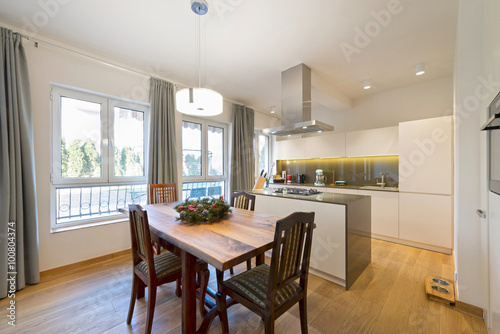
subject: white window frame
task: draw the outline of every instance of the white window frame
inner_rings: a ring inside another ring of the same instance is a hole
[[[183,116],[182,121],[191,122],[201,124],[202,128],[202,153],[201,157],[202,169],[202,176],[182,176],[182,181],[187,183],[196,182],[225,181],[225,186],[226,190],[225,193],[227,193],[229,176],[229,170],[228,139],[229,133],[227,124],[202,118],[186,116]],[[224,160],[223,164],[224,168],[224,173],[220,176],[208,176],[208,126],[218,127],[224,129],[224,149],[223,147]],[[181,153],[181,168],[183,168],[183,158]],[[182,142],[181,144],[181,150],[182,152]],[[182,132],[182,125],[181,130]]]
[[[260,135],[264,135],[268,138],[268,154],[269,170],[264,171],[267,173],[272,173],[271,167],[272,163],[272,137],[268,135],[263,134],[262,130],[258,129],[254,129],[254,141],[255,171],[255,179],[259,176],[261,171],[259,166],[260,162],[260,152],[259,147]],[[269,178],[272,175],[268,175]]]
[[[51,198],[50,202],[51,210],[51,232],[86,226],[100,225],[104,222],[110,223],[124,220],[124,215],[95,218],[86,218],[62,224],[57,224],[56,189],[62,188],[121,185],[147,184],[149,144],[149,123],[150,111],[149,104],[117,97],[100,93],[59,84],[51,83],[50,93],[52,118],[51,125],[52,157],[51,170]],[[62,178],[61,173],[61,97],[66,97],[102,104],[101,123],[101,177],[91,178]],[[122,177],[114,176],[114,146],[113,137],[114,107],[120,107],[144,112],[144,176]]]

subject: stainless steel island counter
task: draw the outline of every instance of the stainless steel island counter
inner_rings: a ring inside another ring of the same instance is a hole
[[[255,210],[257,212],[272,214],[285,217],[296,211],[315,212],[315,218],[316,228],[313,233],[313,241],[311,255],[310,272],[335,283],[344,285],[348,290],[371,261],[371,197],[369,196],[323,193],[306,196],[274,193],[269,190],[256,190],[247,192],[256,195]]]

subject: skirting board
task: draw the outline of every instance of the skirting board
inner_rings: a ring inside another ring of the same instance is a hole
[[[443,253],[449,255],[453,254],[452,253],[452,249],[436,246],[421,243],[402,239],[391,237],[375,234],[372,233],[371,237],[375,239],[386,241],[390,242],[404,245],[428,250]]]
[[[473,305],[463,302],[456,300],[455,305],[455,309],[462,312],[476,317],[482,319],[484,318],[483,313],[483,309],[474,305]]]
[[[51,276],[56,275],[62,272],[64,272],[78,268],[81,268],[82,266],[86,266],[94,264],[111,259],[124,255],[131,255],[131,249],[125,250],[109,254],[94,258],[63,266],[47,270],[40,272],[40,278],[45,278]]]
[[[329,281],[333,283],[337,284],[344,287],[346,286],[346,281],[335,276],[328,274],[316,269],[310,267],[309,269],[309,273]]]

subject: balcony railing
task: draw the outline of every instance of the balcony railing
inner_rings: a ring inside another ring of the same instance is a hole
[[[217,198],[225,194],[225,181],[213,181],[211,182],[195,182],[183,183],[182,190],[182,200],[191,199],[199,199],[204,197]]]
[[[139,185],[94,186],[88,187],[56,188],[56,195],[57,208],[56,217],[56,224],[60,224],[71,223],[83,220],[103,218],[120,215],[118,209],[125,207],[129,204],[139,204],[144,205],[147,201],[147,184],[141,184]]]

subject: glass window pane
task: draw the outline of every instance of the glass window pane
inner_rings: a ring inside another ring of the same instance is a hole
[[[61,178],[93,178],[102,176],[101,167],[102,163],[101,148],[101,104],[65,97],[61,97]]]
[[[211,176],[220,176],[224,175],[224,129],[219,127],[208,126],[208,175]]]
[[[183,176],[202,176],[202,159],[201,155],[202,151],[202,125],[198,123],[183,121],[182,136],[182,143],[183,165]]]
[[[259,138],[259,174],[262,169],[266,172],[272,172],[270,171],[269,170],[269,137],[264,135],[260,135]]]
[[[119,177],[126,176],[145,176],[144,159],[144,112],[127,109],[119,107],[114,107],[114,174]]]

